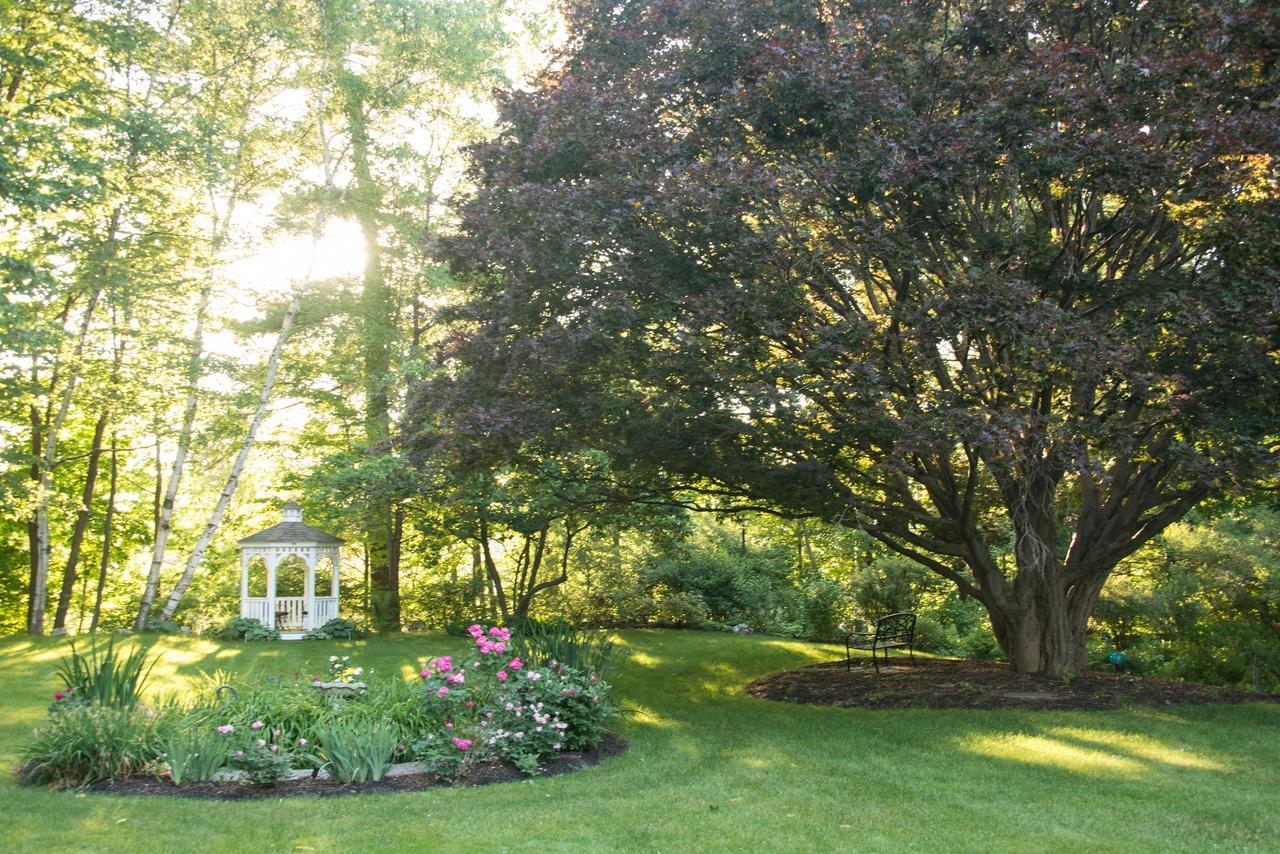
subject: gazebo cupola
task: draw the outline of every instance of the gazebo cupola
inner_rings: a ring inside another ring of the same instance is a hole
[[[282,521],[264,530],[245,537],[239,541],[241,557],[241,617],[253,618],[280,631],[282,639],[299,639],[307,630],[319,627],[339,615],[339,576],[341,539],[303,522],[301,506],[291,501],[282,507]],[[277,570],[286,560],[297,557],[305,567],[305,582],[302,596],[277,596]],[[250,570],[256,558],[260,558],[266,573],[266,596],[250,597]],[[329,566],[328,580],[320,579],[324,586],[323,595],[317,595],[316,567],[327,559]]]

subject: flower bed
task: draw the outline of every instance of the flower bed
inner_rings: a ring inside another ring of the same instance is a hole
[[[461,780],[505,766],[525,774],[537,774],[563,754],[588,755],[602,743],[605,723],[613,713],[609,686],[597,676],[551,660],[536,667],[511,653],[511,637],[507,628],[471,626],[475,649],[463,661],[447,656],[429,661],[416,684],[371,677],[356,684],[363,671],[344,658],[330,657],[328,676],[237,682],[217,673],[193,703],[168,702],[145,707],[134,696],[118,707],[77,700],[77,691],[58,691],[48,721],[25,752],[20,773],[25,782],[58,785],[85,785],[96,781],[146,778],[177,786],[206,786],[232,778],[226,785],[266,788],[300,777],[328,777],[340,784],[379,784],[398,762],[401,773],[426,777],[419,786]],[[353,690],[340,692],[314,689],[314,684],[336,684]]]

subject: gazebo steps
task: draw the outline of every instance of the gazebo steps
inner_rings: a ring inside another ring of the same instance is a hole
[[[280,640],[299,640],[303,639],[305,632],[293,630],[295,631],[280,631]]]

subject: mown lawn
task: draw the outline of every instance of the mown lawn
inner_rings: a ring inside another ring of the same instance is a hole
[[[296,798],[237,803],[109,796],[20,788],[8,773],[0,781],[0,849],[25,851],[546,850],[885,850],[992,851],[1280,850],[1280,705],[1186,707],[1101,713],[1008,711],[840,710],[772,703],[746,697],[741,687],[757,676],[838,655],[832,647],[769,638],[666,631],[627,631],[619,636],[630,657],[616,681],[626,715],[613,727],[632,743],[629,753],[572,775],[493,786],[329,799]],[[412,673],[423,657],[461,651],[462,640],[433,635],[361,641],[229,645],[193,639],[160,638],[158,684],[176,689],[198,671],[310,672],[335,651],[381,673]],[[0,642],[0,766],[14,767],[21,745],[45,715],[64,643],[18,639]]]

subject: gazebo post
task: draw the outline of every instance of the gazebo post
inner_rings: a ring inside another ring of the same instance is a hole
[[[251,558],[245,549],[241,551],[240,615],[242,618],[248,616],[245,612],[248,604],[249,578],[249,570]]]
[[[330,595],[336,601],[339,595],[339,570],[340,550],[336,548],[331,550],[330,564],[331,568],[330,587]]]
[[[277,628],[276,595],[276,569],[279,558],[275,553],[267,557],[267,594],[268,612],[270,623],[268,627],[273,629]]]
[[[315,628],[315,566],[316,560],[315,549],[309,549],[306,558],[307,563],[306,568],[304,586],[304,597],[305,609],[303,621],[304,630]]]

